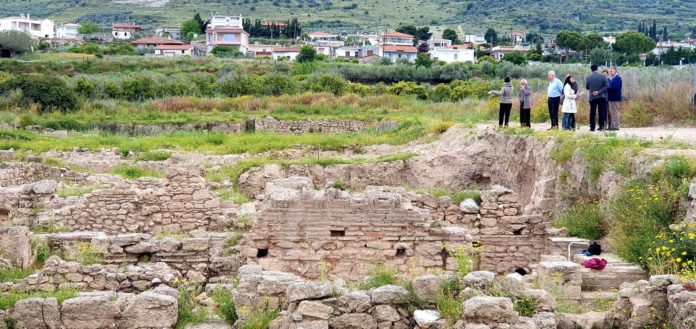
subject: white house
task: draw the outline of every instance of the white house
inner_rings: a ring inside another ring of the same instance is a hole
[[[668,51],[670,48],[679,49],[695,49],[696,47],[695,45],[687,42],[677,42],[669,40],[667,41],[661,41],[656,44],[656,48],[652,50],[652,53],[656,55],[661,55]]]
[[[170,44],[168,45],[159,45],[154,48],[156,56],[173,57],[190,56],[192,55],[192,51],[194,47],[191,45],[176,45]]]
[[[155,30],[155,34],[161,37],[169,37],[173,38],[178,39],[181,37],[179,28],[168,28],[164,27],[166,28],[158,28]]]
[[[337,40],[338,36],[337,34],[329,33],[321,31],[314,31],[316,32],[312,32],[308,33],[308,37],[310,41],[330,41]]]
[[[71,23],[66,23],[68,24],[63,24],[56,27],[55,34],[56,38],[65,39],[77,39],[79,36],[79,29],[80,25],[79,24]]]
[[[378,54],[379,50],[377,46],[366,45],[364,46],[346,46],[335,49],[335,57],[340,58],[345,58],[349,59],[358,58],[363,58],[375,56]]]
[[[0,31],[18,31],[25,32],[34,38],[55,38],[54,23],[50,20],[46,19],[40,20],[32,20],[29,15],[25,16],[13,16],[0,19]]]
[[[462,41],[465,43],[469,43],[474,45],[475,46],[486,43],[485,37],[483,36],[472,34],[465,34]]]
[[[524,32],[512,31],[508,34],[513,44],[519,45],[525,42],[526,38],[526,33]]]
[[[446,48],[452,46],[452,41],[448,39],[438,39],[432,38],[427,41],[427,44],[429,49],[440,48]]]
[[[610,45],[613,45],[616,41],[616,37],[610,35],[608,36],[603,36],[603,41]]]
[[[112,35],[114,39],[119,40],[128,40],[133,38],[144,30],[139,26],[126,23],[116,23],[112,25]]]
[[[242,15],[235,16],[214,15],[210,17],[208,26],[206,30],[206,44],[207,52],[211,52],[214,47],[219,46],[226,46],[233,47],[246,54],[249,50],[249,33],[243,30],[242,19]]]
[[[463,45],[456,45],[448,47],[441,47],[428,50],[431,58],[446,62],[446,63],[461,62],[475,62],[475,51]]]
[[[385,45],[407,45],[412,46],[413,42],[414,36],[408,34],[397,32],[388,32],[380,35],[380,44]]]
[[[284,59],[294,61],[299,54],[301,48],[297,47],[279,47],[272,50],[272,54],[271,56],[273,60],[282,60]]]
[[[507,53],[518,51],[526,54],[529,50],[528,47],[514,46],[516,47],[499,47],[501,46],[492,48],[491,52],[491,56],[495,58],[496,60],[501,61]]]
[[[400,59],[404,59],[410,61],[414,61],[416,58],[418,53],[417,48],[413,46],[414,37],[411,35],[398,32],[391,32],[380,35],[379,55],[381,57],[388,58],[393,62]]]

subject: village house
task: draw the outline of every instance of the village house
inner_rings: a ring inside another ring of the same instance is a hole
[[[283,60],[289,60],[294,61],[299,54],[301,48],[297,47],[278,47],[272,50],[272,54],[271,56],[274,61]]]
[[[524,32],[512,31],[508,34],[512,43],[512,44],[519,45],[525,43],[526,39],[526,33]]]
[[[380,36],[379,55],[381,57],[390,59],[393,62],[400,59],[406,60],[411,62],[415,60],[418,52],[416,47],[413,46],[414,37],[411,35],[398,32],[389,32],[391,33],[386,33]]]
[[[61,24],[63,25],[56,26],[55,31],[55,37],[62,39],[77,39],[79,36],[79,29],[80,25],[73,23]]]
[[[518,51],[516,52],[521,52],[526,54],[529,50],[528,47],[514,46],[516,47],[507,47],[499,46],[497,47],[493,47],[491,51],[491,56],[497,60],[498,61],[500,61],[506,56],[504,55],[508,53]]]
[[[54,23],[50,20],[46,19],[40,20],[32,20],[29,15],[22,15],[20,16],[13,16],[0,19],[0,31],[18,31],[27,33],[33,38],[55,38]]]
[[[166,28],[158,28],[155,30],[155,34],[161,37],[170,37],[176,39],[180,39],[181,37],[179,28],[168,28],[164,27]]]
[[[112,35],[114,39],[119,40],[128,40],[133,38],[139,34],[143,31],[142,27],[126,23],[116,23],[112,25]]]
[[[378,46],[366,45],[364,46],[347,46],[341,47],[336,49],[335,53],[335,57],[338,58],[354,59],[355,58],[359,59],[364,58],[376,56],[378,53]]]
[[[608,36],[604,36],[602,37],[603,41],[609,45],[613,45],[616,41],[616,37],[610,35]]]
[[[163,45],[181,45],[185,44],[182,41],[169,37],[153,36],[142,38],[131,42],[132,45],[137,48],[155,47]]]
[[[192,51],[194,47],[192,45],[178,44],[163,44],[157,46],[154,48],[156,56],[171,57],[192,56]]]
[[[309,41],[334,41],[338,39],[338,35],[321,31],[314,31],[316,32],[312,32],[308,33],[308,37]]]
[[[428,49],[441,48],[446,48],[452,46],[452,41],[448,39],[438,39],[432,38],[427,41]]]
[[[448,47],[441,47],[430,49],[429,53],[432,59],[443,61],[447,63],[462,62],[475,62],[475,53],[474,49],[470,49],[467,45],[453,45]]]
[[[222,46],[233,47],[245,54],[249,51],[249,33],[243,30],[242,19],[242,15],[236,16],[214,15],[210,17],[208,26],[206,30],[206,44],[207,52],[209,53],[217,46]]]
[[[686,42],[681,42],[668,40],[666,41],[661,41],[657,43],[655,48],[652,51],[652,53],[659,56],[667,52],[670,48],[679,49],[692,49],[692,50],[696,48],[693,44]]]
[[[483,36],[472,34],[465,34],[462,39],[463,43],[468,44],[475,46],[486,43],[485,37]]]
[[[253,53],[256,57],[271,57],[274,49],[278,48],[282,48],[284,46],[276,45],[251,44],[251,45],[247,46],[249,47],[249,52]]]

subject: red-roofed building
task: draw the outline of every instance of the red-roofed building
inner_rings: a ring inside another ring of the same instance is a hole
[[[112,34],[114,38],[118,40],[127,40],[132,38],[143,31],[142,27],[126,23],[116,23],[112,25]]]
[[[407,45],[412,46],[413,44],[414,36],[408,34],[397,32],[389,32],[380,35],[380,39],[379,41],[381,45]]]
[[[209,20],[209,24],[206,33],[206,43],[207,53],[211,52],[214,47],[219,46],[226,46],[233,47],[245,54],[249,51],[249,34],[243,30],[242,20],[242,16],[231,16],[213,15]]]
[[[393,62],[400,59],[411,61],[415,60],[418,52],[417,48],[410,45],[390,45],[379,45],[379,56],[390,59]]]
[[[155,56],[173,57],[190,56],[192,55],[192,51],[194,47],[192,45],[180,44],[168,44],[164,45],[159,45],[155,47]]]
[[[139,48],[148,47],[155,47],[161,45],[183,45],[184,43],[179,40],[171,38],[158,36],[151,36],[149,37],[141,38],[131,42],[132,45]]]

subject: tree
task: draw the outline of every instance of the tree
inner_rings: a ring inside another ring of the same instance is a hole
[[[413,36],[416,37],[418,30],[415,26],[411,25],[403,25],[405,26],[401,26],[395,30],[398,32],[408,34]]]
[[[432,34],[429,30],[429,27],[425,26],[427,27],[424,27],[417,29],[415,36],[416,41],[419,40],[427,41],[428,40],[431,38]]]
[[[537,44],[542,43],[544,42],[544,38],[542,37],[540,33],[536,32],[531,32],[527,33],[525,38],[528,43],[533,44]]]
[[[593,50],[597,48],[605,48],[607,45],[603,38],[603,37],[598,34],[594,33],[592,33],[585,36],[585,41],[586,43],[585,48],[589,51]]]
[[[485,34],[485,39],[488,43],[492,45],[496,44],[498,40],[498,36],[496,31],[492,28],[488,28]]]
[[[45,112],[54,109],[58,109],[65,112],[74,110],[78,108],[78,100],[73,90],[69,87],[65,81],[55,76],[40,74],[27,74],[17,76],[13,79],[10,79],[0,84],[0,95],[8,91],[18,89],[22,91],[24,99],[41,105],[40,111]]]
[[[419,44],[417,48],[418,53],[427,53],[429,50],[428,44],[424,42],[423,42]]]
[[[224,58],[231,58],[242,57],[244,54],[236,48],[235,47],[227,46],[215,46],[211,51],[211,55],[212,53],[215,57]]]
[[[525,54],[519,51],[513,51],[504,55],[503,59],[501,60],[506,61],[507,61],[517,65],[523,65],[527,64],[527,60]]]
[[[417,66],[422,66],[428,68],[432,66],[433,61],[427,53],[418,53],[415,62],[416,67]]]
[[[619,35],[616,39],[616,41],[613,46],[616,51],[627,54],[635,54],[635,55],[648,52],[655,48],[656,42],[650,38],[636,31],[629,31]]]
[[[543,48],[541,42],[537,42],[535,48],[530,50],[527,55],[527,59],[533,61],[541,61],[543,54]]]
[[[204,21],[200,15],[199,13],[196,13],[193,18],[193,19],[197,24],[199,28],[199,32],[202,33],[207,29],[208,21]]]
[[[669,37],[666,26],[663,27],[662,37],[662,41],[666,41],[669,40]]]
[[[86,23],[82,23],[78,29],[78,33],[81,34],[92,34],[101,32],[101,28],[98,24],[91,22],[84,22]]]
[[[610,49],[606,48],[595,48],[589,52],[589,56],[591,63],[599,64],[603,64],[607,63],[612,62],[612,52]]]
[[[445,29],[442,34],[443,39],[451,40],[452,44],[458,44],[459,42],[458,36],[456,31],[448,28],[449,29]]]
[[[317,58],[317,53],[316,49],[309,45],[303,45],[300,49],[298,56],[296,57],[296,61],[301,63],[304,62],[311,62],[316,60]]]
[[[200,26],[196,21],[195,19],[189,19],[185,21],[184,21],[181,26],[181,34],[185,40],[191,40],[193,36],[194,35],[201,34]]]
[[[581,34],[576,32],[568,31],[562,31],[557,34],[556,39],[556,43],[560,48],[564,48],[569,49],[576,51],[584,51],[586,44],[586,38]]]
[[[8,53],[10,57],[11,57],[18,53],[30,51],[32,48],[33,42],[29,35],[25,33],[17,31],[8,31],[4,32],[0,32],[0,51],[4,53]]]

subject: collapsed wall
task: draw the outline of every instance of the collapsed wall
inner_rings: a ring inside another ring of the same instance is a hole
[[[533,252],[534,248],[545,244],[546,223],[541,216],[522,215],[517,197],[512,191],[499,187],[483,192],[481,208],[470,199],[456,207],[449,198],[436,199],[409,193],[399,187],[393,189],[368,187],[365,192],[352,193],[335,189],[315,191],[307,178],[296,177],[277,181],[268,186],[262,210],[258,214],[258,219],[250,232],[249,245],[246,252],[248,262],[257,263],[267,270],[292,272],[310,278],[316,278],[325,274],[338,275],[352,279],[359,279],[369,274],[377,264],[396,268],[400,272],[409,272],[412,268],[454,271],[457,266],[457,254],[473,248],[472,241],[480,245],[481,268],[501,272],[513,271],[517,268],[527,268],[530,263],[538,261],[541,252]]]

